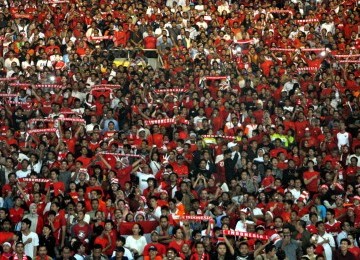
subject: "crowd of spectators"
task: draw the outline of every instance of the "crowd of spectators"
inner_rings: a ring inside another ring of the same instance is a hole
[[[300,0],[267,1],[159,0],[135,1],[113,0],[5,0],[0,3],[0,232],[1,260],[37,259],[41,260],[126,259],[188,259],[192,260],[229,259],[310,259],[360,259],[359,237],[360,229],[360,17],[357,0]],[[158,58],[160,66],[151,67],[149,61]],[[116,59],[119,53],[126,53],[128,59]]]

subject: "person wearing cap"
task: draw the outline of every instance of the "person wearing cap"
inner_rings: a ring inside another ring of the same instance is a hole
[[[151,242],[147,244],[144,248],[144,257],[145,257],[149,256],[150,248],[156,248],[156,251],[158,256],[162,256],[166,254],[166,247],[162,244],[158,242],[159,238],[159,235],[157,231],[155,230],[153,231],[152,231],[150,235],[151,241]]]
[[[178,174],[179,177],[187,177],[189,174],[189,167],[185,164],[185,160],[184,156],[180,154],[176,156],[176,163],[175,161],[172,165],[173,167],[173,171]]]
[[[6,242],[2,244],[2,253],[0,259],[3,260],[9,259],[13,254],[12,249],[12,245],[8,242]]]

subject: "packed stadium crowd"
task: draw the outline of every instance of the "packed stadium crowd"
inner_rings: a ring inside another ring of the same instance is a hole
[[[0,7],[0,260],[77,260],[136,259],[177,260],[244,259],[269,260],[360,259],[360,24],[359,3],[355,0],[285,0],[279,1],[251,0],[165,0],[125,1],[121,0],[2,0]]]

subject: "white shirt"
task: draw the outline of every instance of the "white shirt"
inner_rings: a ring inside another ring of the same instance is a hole
[[[347,132],[343,133],[339,132],[338,134],[337,132],[337,137],[338,143],[337,143],[340,150],[342,145],[343,146],[346,145],[350,147],[349,138],[350,140],[350,134]]]
[[[137,250],[138,254],[140,255],[144,254],[143,253],[144,248],[147,243],[146,238],[143,236],[141,236],[138,240],[134,239],[132,235],[131,235],[126,238],[126,242],[124,247]]]
[[[324,241],[328,239],[329,241],[329,243],[323,243],[322,246],[323,246],[326,258],[327,259],[332,259],[332,247],[335,248],[335,242],[333,236],[327,233],[326,232],[323,236],[317,235],[312,235],[314,236],[310,239],[314,239],[315,240],[317,244],[321,244]]]
[[[148,185],[147,180],[150,178],[155,178],[154,175],[150,174],[150,173],[136,172],[136,175],[139,179],[139,187],[142,193],[147,187],[148,189]]]
[[[26,171],[20,170],[16,171],[16,174],[17,178],[24,178],[28,176],[31,172],[32,171],[27,169]]]
[[[153,174],[156,175],[161,168],[161,164],[159,162],[155,161],[152,160],[150,163],[150,167],[151,169]]]
[[[255,225],[255,222],[247,220],[245,220],[245,222],[241,220],[239,220],[236,225],[235,229],[236,231],[245,232],[247,231],[247,225]]]
[[[6,59],[5,59],[4,63],[4,67],[8,70],[12,69],[11,68],[11,65],[14,61],[17,65],[18,67],[20,64],[20,63],[18,58],[14,58],[12,59],[8,58]]]
[[[22,235],[22,240],[24,243],[29,239],[33,240],[31,242],[31,243],[26,244],[24,250],[26,255],[32,257],[30,258],[34,258],[34,247],[40,246],[39,245],[39,239],[37,234],[33,232],[30,232],[27,236],[23,234]]]
[[[349,165],[351,161],[351,158],[357,158],[358,159],[357,164],[358,167],[360,167],[360,155],[353,154],[351,155],[347,158],[346,166],[347,165]]]
[[[295,199],[295,203],[297,200],[297,198],[298,200],[301,194],[301,190],[298,190],[294,188],[295,189],[291,189],[289,190]]]

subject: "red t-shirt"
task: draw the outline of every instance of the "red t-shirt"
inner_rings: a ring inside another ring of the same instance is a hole
[[[125,168],[116,170],[117,174],[117,177],[119,181],[120,186],[123,187],[124,187],[126,182],[130,181],[130,176],[133,168],[130,164],[130,166],[126,167]]]
[[[338,235],[339,232],[341,232],[341,222],[335,220],[335,223],[331,224],[328,222],[327,221],[324,225],[327,233],[329,233],[334,236]]]
[[[15,208],[11,208],[10,210],[9,208],[9,216],[13,224],[15,224],[19,223],[22,219],[24,215],[24,209],[20,208],[16,209]]]
[[[157,252],[159,252],[156,254],[161,256],[166,254],[166,247],[163,245],[159,243],[151,243],[147,244],[144,248],[143,253],[144,256],[149,256],[149,254],[148,250],[150,246],[155,246],[157,248]]]
[[[320,173],[315,171],[309,172],[310,171],[305,171],[303,175],[304,180],[309,180],[311,177],[316,176],[317,176],[316,178],[311,181],[311,182],[306,185],[308,191],[313,192],[317,192],[318,188],[318,181],[320,177]]]
[[[80,226],[79,224],[74,225],[72,229],[72,231],[75,237],[79,239],[83,243],[86,238],[89,238],[89,236],[91,233],[92,232],[91,228],[92,227],[88,224],[86,222],[84,226]]]
[[[148,36],[143,39],[144,43],[145,50],[146,49],[156,49],[156,46],[157,38],[153,36]]]

